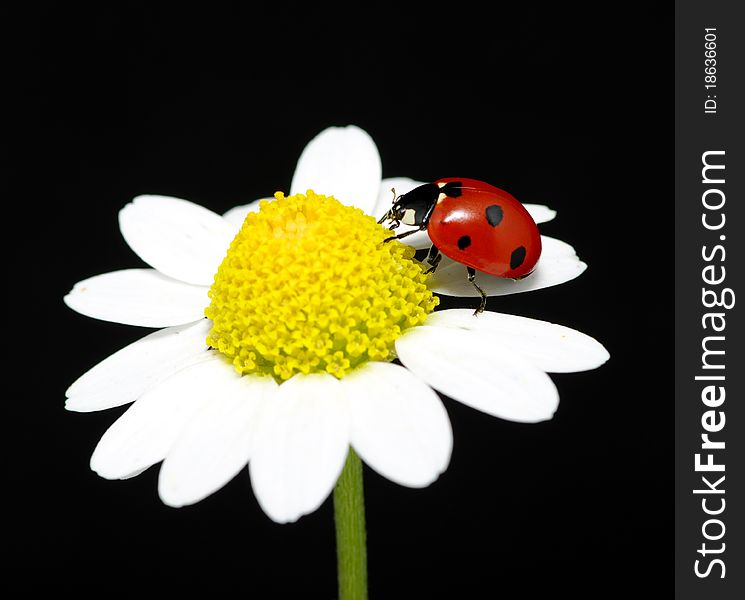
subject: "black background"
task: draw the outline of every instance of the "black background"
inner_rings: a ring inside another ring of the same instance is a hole
[[[534,426],[505,422],[446,400],[454,431],[453,462],[438,482],[423,491],[399,487],[366,469],[370,586],[372,598],[531,598],[548,593],[603,597],[611,590],[672,590],[672,332],[671,159],[672,5],[650,2],[620,8],[493,6],[494,16],[461,3],[447,11],[403,14],[401,6],[349,5],[334,12],[279,3],[274,8],[206,3],[201,8],[159,3],[74,7],[65,2],[43,5],[34,18],[35,33],[21,59],[28,64],[34,169],[41,213],[29,215],[50,245],[43,260],[42,319],[46,335],[25,346],[37,370],[22,409],[32,422],[19,433],[25,464],[13,521],[10,565],[30,585],[110,590],[229,592],[239,597],[335,597],[334,529],[330,502],[293,525],[276,525],[263,514],[253,496],[247,471],[200,504],[175,511],[157,498],[157,467],[127,482],[105,482],[88,469],[88,459],[99,437],[125,408],[81,415],[63,410],[64,390],[83,371],[146,331],[84,318],[63,306],[62,297],[80,278],[141,264],[119,235],[116,212],[136,194],[151,193],[184,197],[220,212],[289,186],[297,157],[306,143],[325,126],[355,123],[368,131],[380,147],[384,176],[407,176],[426,181],[446,176],[474,177],[507,189],[524,202],[547,204],[558,211],[558,219],[541,226],[541,232],[570,242],[590,267],[578,280],[554,288],[490,300],[487,308],[558,322],[593,335],[610,349],[611,361],[594,372],[553,376],[562,398],[554,420]],[[473,301],[447,299],[444,306],[471,306]]]

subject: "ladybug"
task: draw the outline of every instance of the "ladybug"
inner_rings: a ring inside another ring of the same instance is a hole
[[[509,193],[482,181],[465,178],[444,178],[420,186],[403,195],[396,196],[394,189],[393,207],[378,222],[391,221],[390,230],[396,229],[401,223],[419,227],[384,240],[401,239],[418,231],[426,229],[432,243],[426,260],[430,266],[427,273],[435,271],[441,259],[441,253],[466,266],[468,280],[481,295],[481,304],[474,314],[483,313],[487,296],[475,281],[476,271],[516,280],[523,279],[532,273],[541,255],[541,239],[536,223],[522,204]]]

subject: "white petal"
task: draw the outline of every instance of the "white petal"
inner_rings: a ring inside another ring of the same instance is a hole
[[[103,410],[133,402],[146,391],[207,354],[206,338],[211,326],[211,321],[203,319],[196,323],[157,331],[123,348],[99,363],[75,381],[66,392],[66,408],[71,411],[84,412]]]
[[[209,401],[189,422],[165,458],[159,474],[159,494],[163,502],[170,506],[179,507],[200,501],[225,485],[249,462],[259,416],[267,398],[276,392],[277,385],[271,377],[241,376],[234,372],[225,375],[229,381],[222,386],[219,394],[212,395]]]
[[[587,268],[586,264],[578,259],[572,246],[559,240],[542,235],[542,254],[533,273],[524,279],[517,281],[493,276],[480,272],[476,272],[476,282],[490,296],[504,295],[536,290],[561,284],[576,278]],[[466,267],[444,256],[431,281],[431,288],[437,293],[453,296],[478,297],[478,293],[466,278]]]
[[[148,465],[147,467],[141,468],[131,473],[122,476],[117,479],[121,480],[125,480],[133,478],[141,474],[148,469],[148,468],[153,465]]]
[[[240,229],[247,215],[251,212],[258,212],[260,202],[264,199],[268,200],[273,200],[273,198],[263,198],[244,205],[237,206],[229,210],[223,214],[223,218],[233,227],[235,234]]]
[[[524,357],[541,370],[549,372],[575,372],[597,368],[608,360],[610,355],[603,345],[590,336],[570,328],[544,321],[487,311],[477,316],[469,309],[453,309],[434,312],[427,318],[426,326],[449,327],[481,332],[493,336],[495,342]]]
[[[119,225],[124,238],[137,255],[150,265],[165,275],[190,284],[210,285],[236,231],[224,219],[206,208],[185,200],[163,196],[145,195],[137,197],[119,212]]]
[[[374,210],[381,179],[382,169],[379,153],[373,140],[365,131],[355,126],[327,128],[310,141],[300,156],[291,185],[291,194],[305,193],[309,188],[322,195],[332,195],[342,203],[355,206],[370,214]]]
[[[437,394],[405,368],[390,363],[372,362],[341,380],[350,403],[351,419],[351,444],[363,460],[380,474],[396,483],[412,487],[424,487],[432,483],[447,468],[452,450],[452,431],[447,413]]]
[[[126,478],[162,460],[171,448],[185,426],[196,413],[229,386],[233,378],[233,368],[214,352],[213,359],[202,362],[182,370],[145,394],[137,401],[108,429],[99,442],[91,458],[90,468],[106,479]]]
[[[253,489],[259,503],[267,515],[276,522],[292,522],[318,508],[331,492],[344,466],[349,444],[349,409],[339,381],[330,375],[298,375],[280,385],[278,393],[266,407],[249,466]]]
[[[553,220],[556,216],[557,212],[544,205],[530,204],[523,204],[524,208],[528,211],[536,224],[547,222]]]
[[[70,293],[63,298],[67,306],[79,313],[90,317],[112,322],[147,327],[165,327],[194,322],[203,318],[205,307],[209,305],[208,287],[190,285],[171,279],[152,269],[129,269],[99,275],[76,283]]]
[[[551,419],[558,405],[558,393],[551,379],[542,371],[509,349],[496,343],[494,337],[479,332],[443,327],[420,326],[401,336],[396,342],[396,348],[400,361],[417,376],[446,396],[489,414],[505,419],[521,422],[535,422]]]

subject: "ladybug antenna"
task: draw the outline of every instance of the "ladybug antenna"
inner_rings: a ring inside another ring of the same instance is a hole
[[[386,220],[390,219],[391,217],[392,210],[389,209],[385,214],[378,222],[378,224],[381,224]],[[395,204],[397,199],[397,194],[396,196],[395,188],[391,188],[391,193],[392,191],[393,197],[392,204]]]
[[[393,207],[386,212],[386,213],[378,222],[378,224],[382,224],[386,220],[392,220],[394,214]],[[393,195],[392,203],[395,207],[395,205],[400,196],[396,194],[395,188],[390,188]]]

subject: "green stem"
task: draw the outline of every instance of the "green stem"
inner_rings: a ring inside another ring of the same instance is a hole
[[[362,462],[350,446],[345,466],[334,490],[334,503],[337,549],[339,600],[367,600],[367,555]]]

